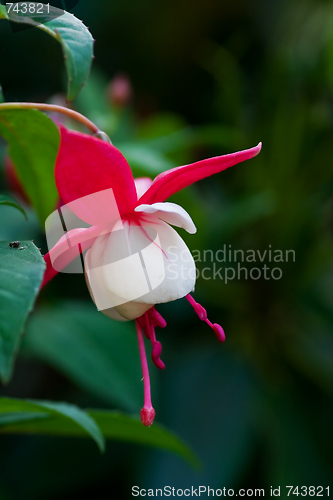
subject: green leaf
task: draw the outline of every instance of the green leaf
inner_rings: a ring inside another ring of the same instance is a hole
[[[12,372],[15,355],[19,345],[20,336],[24,328],[25,323],[28,316],[31,311],[43,277],[45,265],[42,255],[35,245],[30,241],[22,241],[19,248],[11,248],[8,242],[0,242],[0,376],[5,383],[10,379]]]
[[[38,434],[56,436],[88,437],[86,429],[73,418],[63,418],[65,414],[60,411],[63,406],[79,410],[71,405],[36,401],[24,401],[13,399],[0,399],[0,421],[0,434]],[[150,428],[143,426],[139,418],[124,415],[118,412],[99,410],[88,410],[84,414],[94,421],[106,439],[142,444],[178,454],[196,468],[199,464],[199,460],[193,452],[182,440],[159,424],[154,423]],[[39,410],[52,408],[58,411],[51,412],[43,417]],[[65,416],[71,417],[72,413]]]
[[[14,164],[16,171],[25,191],[36,211],[43,228],[48,216],[54,211],[58,197],[54,176],[54,167],[59,146],[60,138],[58,129],[51,119],[39,111],[35,110],[0,110],[0,133],[9,144],[9,153]]]
[[[9,14],[4,6],[0,6],[0,19],[7,19],[13,22],[27,24],[40,28],[56,39],[61,45],[63,52],[68,78],[68,88],[67,97],[68,101],[72,101],[76,96],[84,84],[89,74],[93,58],[93,45],[94,41],[87,27],[78,19],[72,14],[57,8],[49,6],[49,13],[47,13],[47,5],[35,2],[29,2],[29,5],[34,4],[39,6],[44,5],[43,10],[46,13],[40,14],[28,14],[16,13],[10,10]]]
[[[155,423],[150,428],[144,427],[139,418],[124,415],[118,412],[114,412],[97,410],[89,410],[89,415],[94,418],[100,427],[105,437],[111,439],[132,442],[146,445],[170,451],[179,454],[195,467],[199,466],[200,462],[192,450],[177,436],[159,424]]]
[[[20,204],[10,197],[5,195],[0,195],[0,205],[6,205],[11,206],[17,209],[22,212],[26,219],[27,221],[27,215],[25,211]]]
[[[0,104],[5,102],[3,91],[1,85],[0,86]]]
[[[109,403],[133,412],[138,411],[141,407],[143,386],[136,337],[133,323],[122,323],[111,320],[97,311],[93,303],[79,302],[69,302],[55,307],[49,307],[38,310],[29,320],[22,348],[28,353],[48,362],[58,370],[64,373],[82,388],[101,398]]]
[[[37,419],[42,418],[49,418],[49,415],[47,413],[35,412],[36,413],[31,412],[27,412],[19,411],[21,412],[7,413],[0,414],[0,427],[3,426],[11,424],[15,424],[19,422],[28,421]]]
[[[94,439],[101,451],[105,450],[105,443],[101,431],[93,418],[84,411],[73,405],[66,403],[60,403],[45,401],[23,400],[4,398],[0,398],[0,413],[5,414],[11,414],[11,420],[10,424],[4,423],[1,430],[3,430],[3,426],[11,425],[14,421],[14,413],[18,412],[18,416],[17,425],[22,425],[23,423],[28,426],[32,422],[36,423],[45,421],[48,415],[50,417],[46,420],[51,424],[51,434],[63,435],[62,426],[66,429],[70,428],[72,433],[85,436],[88,435]],[[32,420],[28,420],[28,413],[31,413]],[[40,413],[44,413],[46,418],[41,418]],[[36,411],[40,414],[36,417]],[[21,412],[25,413],[24,418]],[[69,426],[65,426],[68,422]],[[37,410],[43,410],[42,412]]]

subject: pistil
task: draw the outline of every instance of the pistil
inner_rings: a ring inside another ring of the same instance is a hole
[[[140,414],[143,425],[147,426],[151,426],[154,420],[155,415],[155,411],[152,406],[151,399],[151,393],[149,373],[147,359],[145,350],[143,334],[142,329],[138,321],[136,321],[136,325],[140,356],[141,363],[143,376],[144,388],[144,406],[142,409]]]

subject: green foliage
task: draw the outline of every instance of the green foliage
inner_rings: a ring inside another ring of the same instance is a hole
[[[56,39],[61,45],[63,51],[66,69],[68,76],[68,88],[67,97],[68,101],[74,100],[84,84],[89,74],[93,57],[93,39],[89,31],[82,22],[70,13],[61,10],[51,6],[48,13],[43,9],[44,14],[22,14],[19,10],[18,14],[11,9],[8,15],[5,5],[0,7],[0,19],[7,19],[13,22],[27,24],[41,29]],[[35,2],[30,2],[31,4],[46,7],[46,5]]]
[[[130,411],[137,412],[142,406],[141,396],[142,385],[135,331],[133,323],[121,323],[113,321],[97,311],[95,305],[89,302],[67,302],[51,307],[45,307],[37,310],[28,322],[24,344],[24,350],[28,353],[48,362],[71,378],[75,383],[111,404],[125,408]],[[72,354],[64,357],[64,353]]]
[[[100,429],[93,418],[75,406],[64,403],[57,403],[46,401],[39,401],[0,398],[0,413],[3,420],[0,420],[0,432],[13,432],[12,426],[17,423],[16,432],[31,432],[28,422],[35,422],[43,428],[43,423],[46,419],[50,424],[48,428],[48,433],[58,435],[68,432],[68,425],[74,435],[73,429],[79,428],[79,435],[88,435],[93,438],[99,447],[100,451],[104,451],[105,447],[104,439]],[[29,413],[32,415],[29,421]],[[17,421],[14,420],[17,415]]]
[[[15,208],[21,212],[25,217],[27,220],[27,215],[25,211],[19,203],[10,197],[5,195],[0,195],[0,205],[4,205],[11,206]]]
[[[9,143],[9,152],[19,178],[22,183],[27,194],[39,217],[42,227],[44,227],[46,218],[54,211],[58,196],[54,176],[54,167],[60,139],[57,127],[46,115],[36,110],[16,110],[0,110],[0,134]]]
[[[88,410],[84,412],[75,406],[63,403],[57,403],[41,401],[8,399],[1,398],[0,403],[0,433],[27,434],[37,434],[55,436],[92,437],[103,452],[104,448],[104,438],[119,441],[132,442],[157,448],[177,454],[193,466],[197,467],[199,463],[197,458],[191,450],[177,437],[159,425],[155,425],[150,429],[144,427],[139,419],[114,412],[98,410]]]
[[[17,353],[20,337],[23,331],[26,320],[33,307],[35,299],[38,294],[45,268],[45,263],[37,247],[30,241],[22,241],[18,247],[11,248],[8,242],[0,242],[0,375],[3,381],[8,382],[11,376],[13,367],[14,359]]]

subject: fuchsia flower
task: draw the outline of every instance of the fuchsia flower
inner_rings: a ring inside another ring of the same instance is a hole
[[[78,255],[78,247],[80,252],[87,250],[85,257],[85,276],[90,293],[99,310],[118,321],[135,320],[136,324],[144,383],[144,406],[141,412],[141,419],[144,425],[151,425],[156,415],[151,403],[149,376],[143,334],[152,342],[152,361],[161,370],[165,366],[160,358],[162,345],[156,340],[155,327],[166,327],[166,322],[155,308],[156,304],[163,303],[186,297],[200,318],[212,328],[219,340],[223,342],[225,338],[222,327],[209,321],[205,309],[190,296],[195,287],[195,265],[191,254],[181,237],[169,224],[183,228],[190,233],[194,233],[196,229],[191,218],[183,208],[173,203],[164,202],[168,197],[195,182],[258,155],[262,144],[250,149],[223,156],[215,157],[172,169],[157,176],[153,181],[147,178],[134,179],[127,161],[114,146],[97,138],[61,127],[61,141],[55,169],[55,178],[60,197],[66,206],[91,227],[73,229],[67,232],[44,257],[47,265],[43,285],[47,282]],[[142,284],[146,282],[147,272],[152,286],[142,293]],[[98,193],[98,198],[94,197],[94,203],[80,203],[94,193]],[[111,206],[110,190],[113,194],[117,211]],[[138,256],[141,249],[145,266]],[[137,251],[135,259],[132,254],[136,247]],[[117,260],[117,266],[112,265]]]

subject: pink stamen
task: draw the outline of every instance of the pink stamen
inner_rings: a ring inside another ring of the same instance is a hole
[[[190,294],[189,294],[185,296],[187,297],[186,298],[192,306],[196,313],[202,321],[206,321],[207,319],[207,313],[205,309],[200,304],[196,302]]]
[[[168,325],[167,324],[165,320],[157,310],[153,307],[151,310],[151,316],[152,324],[157,327],[164,328]]]
[[[147,331],[146,324],[145,315],[139,316],[136,320],[139,324],[143,331],[147,339],[150,340],[150,331]]]
[[[154,326],[152,321],[151,320],[151,310],[150,310],[145,313],[146,325],[146,329],[147,331],[146,336],[151,340],[152,346],[152,360],[155,365],[156,366],[160,369],[164,369],[165,368],[165,364],[163,362],[160,358],[161,350],[162,352],[162,347],[160,342],[156,341],[156,338]]]
[[[156,367],[160,369],[161,370],[165,369],[165,365],[163,361],[159,358],[155,358],[157,359],[153,359],[153,361]]]
[[[161,354],[162,348],[162,346],[160,342],[158,341],[156,341],[153,348],[152,353],[152,357],[155,358],[159,358]]]
[[[220,342],[224,342],[225,340],[225,334],[223,329],[218,323],[212,324],[210,320],[208,319],[206,310],[198,303],[196,302],[190,294],[189,293],[186,297],[186,298],[191,305],[198,316],[201,320],[206,322],[213,330],[217,337],[217,338]]]
[[[207,319],[206,322],[213,330],[215,333],[217,338],[220,342],[224,342],[225,340],[225,334],[223,328],[218,324],[217,323],[213,324]]]
[[[142,409],[140,414],[143,425],[147,426],[151,426],[154,420],[155,415],[155,411],[152,406],[151,399],[151,392],[148,365],[145,351],[144,340],[143,336],[142,329],[138,321],[136,321],[136,325],[138,340],[140,356],[142,371],[143,375],[144,389],[144,406]]]

